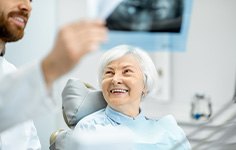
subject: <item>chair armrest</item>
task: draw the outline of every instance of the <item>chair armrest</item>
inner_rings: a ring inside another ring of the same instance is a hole
[[[53,132],[50,137],[50,142],[49,140],[50,145],[49,149],[52,150],[56,150],[55,143],[58,136],[58,135],[64,131],[64,129],[60,129],[58,130]]]

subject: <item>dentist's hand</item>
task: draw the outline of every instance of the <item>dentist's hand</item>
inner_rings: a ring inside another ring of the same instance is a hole
[[[94,51],[98,49],[101,43],[103,43],[107,38],[107,28],[105,27],[105,23],[99,20],[95,20],[97,21],[83,21],[70,24],[62,28],[61,29],[58,34],[53,48],[46,58],[43,59],[42,64],[42,68],[45,79],[47,86],[50,86],[54,80],[55,80],[66,73],[70,71],[79,61],[84,55],[92,51]]]

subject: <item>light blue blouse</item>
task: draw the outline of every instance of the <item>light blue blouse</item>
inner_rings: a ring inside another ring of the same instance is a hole
[[[149,119],[143,115],[142,110],[137,117],[133,118],[125,115],[115,110],[108,106],[106,108],[98,111],[82,119],[76,126],[74,130],[75,133],[78,134],[82,133],[81,131],[88,132],[86,133],[91,133],[98,130],[102,128],[116,127],[120,127],[128,129],[134,136],[133,142],[134,142],[132,149],[137,150],[172,150],[170,149],[177,150],[190,150],[191,147],[182,129],[177,125],[176,121],[173,116],[169,115],[157,120]],[[120,132],[124,132],[128,130],[120,130]],[[76,137],[81,137],[80,135]],[[109,132],[109,130],[106,131]]]

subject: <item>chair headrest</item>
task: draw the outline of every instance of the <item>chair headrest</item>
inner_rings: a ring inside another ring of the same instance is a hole
[[[72,78],[74,79],[69,79],[62,93],[62,102],[63,116],[66,123],[70,128],[72,128],[84,117],[96,111],[106,107],[107,104],[102,94],[102,91],[92,88],[92,86],[82,82],[78,79]]]

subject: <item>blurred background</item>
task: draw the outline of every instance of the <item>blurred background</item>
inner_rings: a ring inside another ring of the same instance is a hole
[[[195,136],[189,140],[193,146],[207,136],[210,131],[214,131],[235,113],[234,105],[228,106],[225,112],[220,112],[224,105],[232,100],[236,84],[236,25],[236,0],[193,0],[191,14],[189,22],[188,35],[186,43],[186,49],[183,51],[155,51],[149,52],[156,65],[161,69],[163,77],[161,81],[162,91],[161,95],[151,98],[143,103],[143,110],[149,117],[156,118],[168,114],[173,114],[180,125],[185,131],[187,135],[192,133],[200,125],[206,122],[206,119],[197,119],[190,115],[196,111],[207,113],[210,106],[212,111],[212,116],[217,115],[220,116],[212,120],[207,126],[206,132],[202,133],[195,132]],[[71,22],[89,18],[89,4],[84,0],[41,0],[32,2],[33,9],[30,21],[25,32],[25,37],[20,41],[16,43],[9,43],[7,46],[6,58],[18,67],[42,59],[50,50],[59,27]],[[58,93],[58,101],[61,101],[60,93],[68,78],[74,76],[97,87],[96,71],[98,61],[103,52],[102,50],[87,55],[73,71],[62,79],[55,87]],[[49,149],[49,138],[52,132],[61,128],[67,128],[64,122],[60,109],[57,113],[34,119],[43,150]],[[196,99],[206,99],[212,106],[197,103]],[[196,105],[194,109],[192,104]]]

